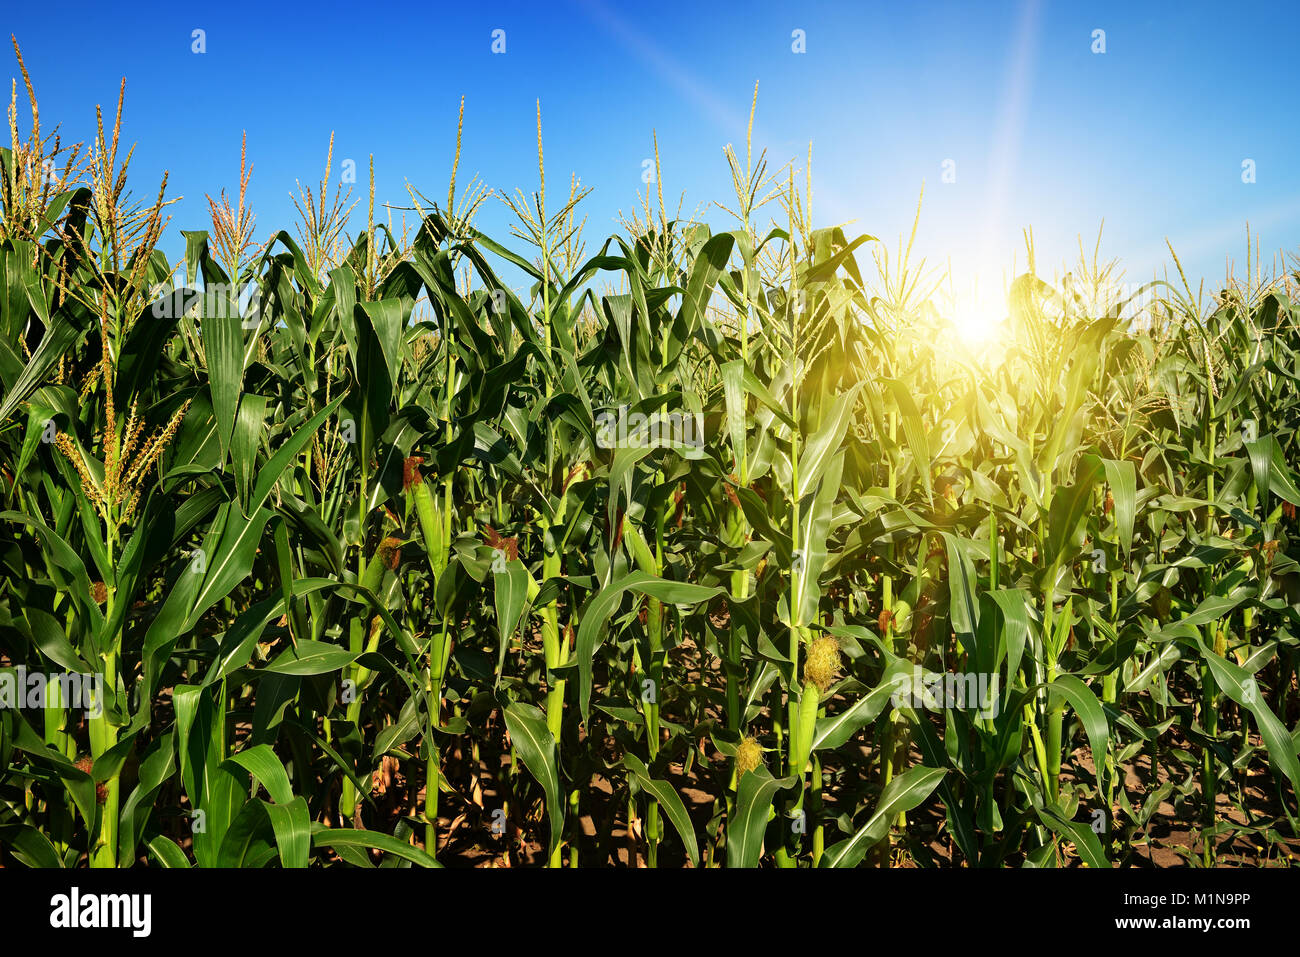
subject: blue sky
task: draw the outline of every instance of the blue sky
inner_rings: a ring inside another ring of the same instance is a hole
[[[753,83],[760,82],[754,142],[778,165],[813,148],[814,216],[818,226],[847,221],[896,247],[926,186],[917,248],[937,263],[950,256],[958,273],[1024,266],[1022,228],[1033,227],[1041,273],[1075,257],[1080,233],[1090,253],[1103,218],[1102,258],[1119,257],[1130,280],[1147,278],[1167,263],[1167,236],[1192,274],[1219,281],[1229,256],[1244,268],[1248,220],[1266,252],[1300,252],[1300,129],[1290,108],[1300,67],[1281,41],[1297,28],[1294,7],[1261,3],[1249,11],[1199,3],[699,3],[562,0],[552,3],[224,3],[206,12],[188,4],[11,4],[0,21],[19,38],[46,122],[61,121],[66,139],[90,139],[97,102],[111,110],[121,76],[128,77],[124,136],[137,144],[131,178],[137,195],[151,197],[163,168],[177,197],[167,248],[179,255],[180,229],[206,228],[206,194],[237,186],[240,135],[247,130],[259,234],[292,221],[291,189],[319,179],[330,132],[336,132],[335,161],[356,160],[362,224],[367,157],[374,154],[380,202],[406,203],[406,179],[433,197],[445,197],[460,96],[467,96],[461,184],[473,173],[502,191],[536,186],[535,100],[542,100],[548,182],[554,198],[574,171],[594,191],[585,204],[588,243],[617,228],[616,213],[632,209],[657,129],[668,205],[685,189],[684,211],[698,210],[719,229],[732,224],[710,201],[731,198],[723,146],[743,144]],[[502,239],[510,214],[493,201],[479,218],[479,226]],[[195,29],[206,31],[206,53],[190,52]],[[506,53],[490,50],[495,29],[505,30]],[[1255,161],[1256,182],[1242,183],[1242,162]],[[794,30],[804,30],[806,53],[792,52]],[[1105,53],[1092,52],[1096,29],[1105,30]],[[943,183],[944,161],[951,160],[956,182]],[[19,72],[10,51],[5,72]]]

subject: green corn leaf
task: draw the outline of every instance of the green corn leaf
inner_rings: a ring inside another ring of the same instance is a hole
[[[820,863],[821,867],[848,868],[856,867],[870,848],[884,838],[892,821],[899,813],[913,809],[928,797],[948,772],[945,768],[915,767],[904,772],[889,782],[882,791],[874,812],[853,836],[826,849]]]
[[[1114,515],[1120,543],[1127,559],[1131,551],[1136,512],[1136,468],[1132,460],[1116,461],[1107,459],[1103,461],[1107,482],[1111,489],[1114,502]]]
[[[765,768],[759,767],[744,774],[739,781],[734,814],[727,824],[727,867],[732,868],[756,868],[763,850],[763,837],[775,794],[796,782],[794,777],[774,778]]]
[[[312,844],[316,847],[343,848],[370,848],[379,850],[422,867],[437,868],[442,866],[435,860],[423,851],[382,832],[366,830],[331,828],[319,823],[313,823],[311,834]]]
[[[550,826],[549,852],[554,852],[563,838],[564,815],[557,764],[556,744],[546,724],[546,716],[538,709],[522,702],[512,702],[503,709],[506,727],[522,761],[543,788]]]
[[[694,828],[681,798],[668,782],[651,778],[648,770],[644,764],[636,755],[629,753],[624,755],[623,764],[632,774],[641,788],[649,793],[658,801],[681,837],[692,864],[699,867],[699,850]]]

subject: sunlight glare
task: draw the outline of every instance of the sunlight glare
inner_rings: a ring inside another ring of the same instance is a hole
[[[1005,316],[1005,310],[984,303],[972,302],[963,306],[959,305],[954,315],[954,324],[960,338],[969,345],[980,345],[988,342],[997,336],[1001,322]]]
[[[949,315],[959,339],[969,347],[977,348],[987,346],[999,338],[1008,313],[1006,298],[999,283],[973,280],[962,283],[951,283],[949,291]]]

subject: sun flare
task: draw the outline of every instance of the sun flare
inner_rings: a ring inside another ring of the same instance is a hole
[[[1005,317],[1005,309],[982,303],[973,303],[956,309],[953,315],[953,322],[959,337],[969,345],[981,345],[989,343],[999,335],[1001,323]]]
[[[1005,296],[1000,285],[972,280],[960,283],[951,283],[948,292],[947,314],[958,337],[967,347],[985,347],[997,341],[1002,335],[1008,310]]]

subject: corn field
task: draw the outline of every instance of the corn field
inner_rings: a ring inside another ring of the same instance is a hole
[[[1300,347],[1294,275],[1228,281],[1211,294],[1174,275],[1119,298],[1112,265],[1087,257],[1067,278],[1015,277],[995,348],[963,346],[932,270],[900,244],[813,224],[811,157],[778,167],[750,146],[724,151],[736,192],[701,216],[671,215],[653,189],[612,236],[588,238],[577,179],[547,190],[539,105],[537,188],[506,195],[452,177],[445,200],[415,192],[400,211],[324,179],[299,191],[297,228],[255,230],[244,156],[236,195],[211,198],[208,228],[184,231],[184,260],[170,262],[167,180],[132,193],[119,102],[87,148],[63,145],[42,121],[24,68],[31,112],[10,106],[11,146],[0,150],[0,865],[40,867],[1126,867],[1290,864],[1298,850],[1300,583],[1296,526]],[[495,240],[473,225],[484,204],[504,202],[518,225]]]

